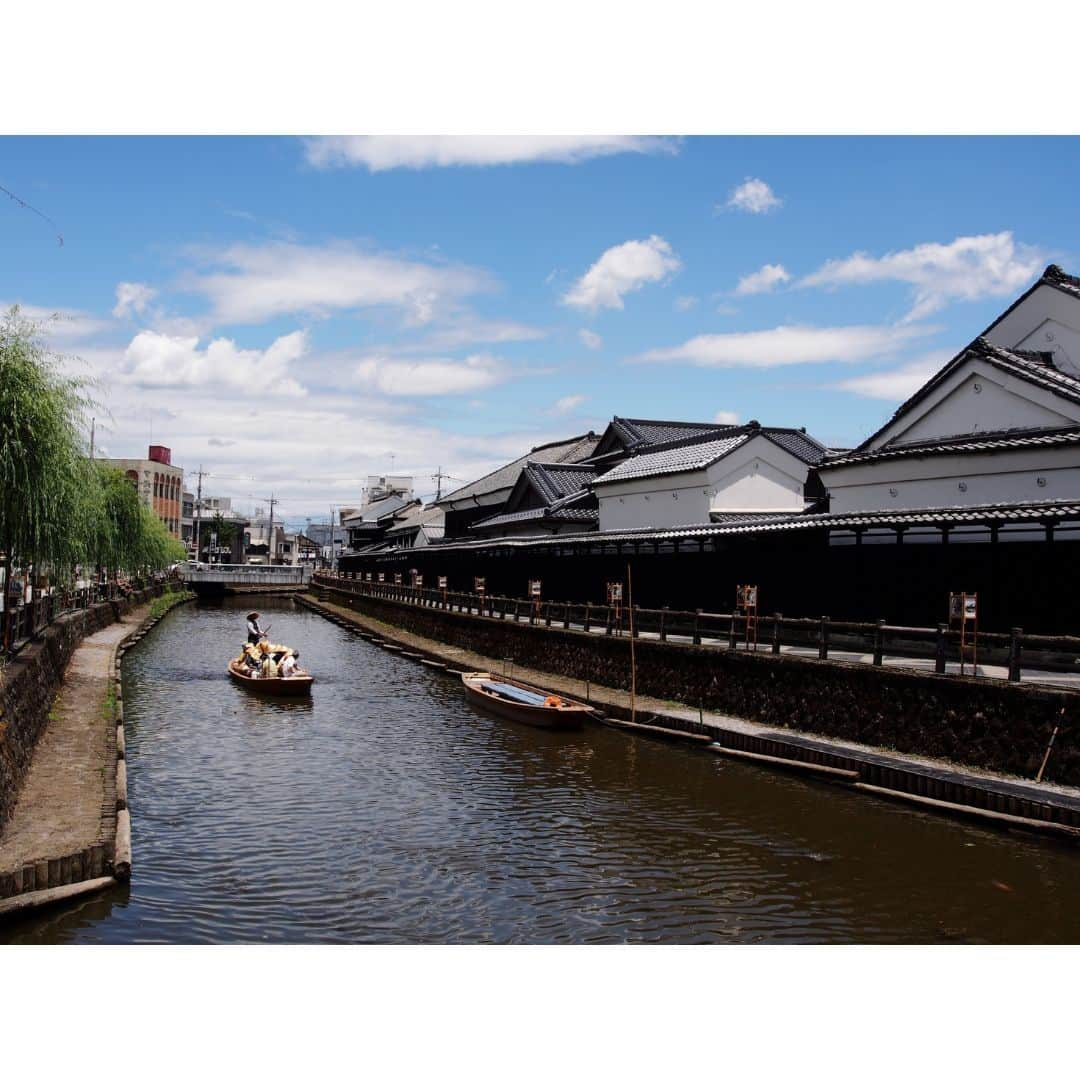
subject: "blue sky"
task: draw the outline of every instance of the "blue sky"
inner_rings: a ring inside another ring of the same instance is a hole
[[[65,316],[50,330],[54,345],[96,378],[103,406],[98,442],[113,456],[141,455],[151,437],[172,447],[176,463],[218,473],[207,487],[251,507],[249,496],[277,495],[289,520],[326,516],[330,505],[357,505],[368,472],[411,472],[425,494],[437,467],[468,481],[541,442],[603,427],[613,414],[688,420],[726,418],[805,427],[828,445],[852,446],[881,424],[900,400],[977,333],[1052,261],[1080,273],[1075,177],[1080,171],[1077,139],[995,138],[420,138],[7,138],[0,141],[0,184],[55,221],[55,226],[0,195],[0,302]]]

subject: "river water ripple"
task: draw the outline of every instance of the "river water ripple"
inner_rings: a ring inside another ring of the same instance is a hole
[[[310,704],[262,701],[227,681],[224,664],[243,636],[243,601],[214,608],[185,606],[172,613],[123,662],[130,802],[133,814],[134,876],[130,887],[0,928],[0,941],[89,942],[615,943],[1074,942],[1080,938],[1080,853],[1060,846],[982,829],[711,755],[696,748],[642,739],[590,724],[583,733],[547,733],[490,717],[466,703],[459,682],[373,646],[286,600],[262,607],[276,639],[295,645],[317,676]]]

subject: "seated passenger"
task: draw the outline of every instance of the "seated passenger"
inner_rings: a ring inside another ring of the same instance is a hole
[[[291,652],[285,656],[279,667],[279,675],[283,678],[288,678],[293,676],[297,670],[297,661],[299,654],[298,652]]]
[[[271,656],[267,654],[263,660],[260,673],[262,678],[276,678],[278,675],[277,665]]]

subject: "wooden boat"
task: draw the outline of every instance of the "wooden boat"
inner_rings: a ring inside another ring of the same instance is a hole
[[[313,677],[309,675],[297,675],[287,678],[262,678],[249,675],[236,660],[230,660],[227,671],[234,681],[257,693],[279,697],[302,697],[310,694]]]
[[[594,712],[590,707],[511,679],[486,672],[463,672],[461,677],[469,699],[482,708],[498,716],[539,727],[562,730],[581,729],[585,716]]]

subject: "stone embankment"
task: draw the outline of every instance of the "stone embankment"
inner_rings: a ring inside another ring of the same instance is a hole
[[[119,657],[128,644],[137,640],[185,594],[166,592],[159,584],[121,601],[101,604],[61,618],[6,668],[0,688],[0,822],[0,916],[112,885],[130,875],[130,835]]]
[[[637,702],[635,719],[643,733],[669,735],[709,744],[711,750],[850,784],[871,794],[908,799],[927,808],[975,815],[988,823],[1031,828],[1080,839],[1080,749],[1070,735],[1080,700],[1076,692],[788,656],[720,651],[685,644],[635,641]],[[508,661],[520,677],[558,693],[585,696],[629,730],[630,640],[522,622],[505,621],[331,589],[320,589],[323,600],[304,599],[331,617],[379,634],[427,662],[501,670]],[[1055,728],[1058,732],[1045,774],[1055,783],[1034,783]]]

